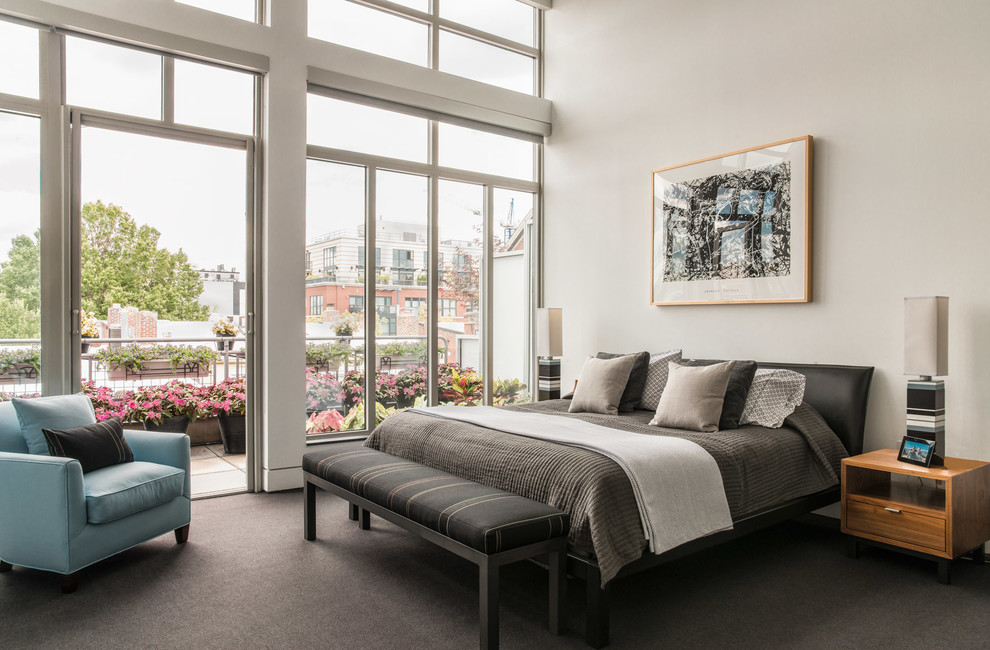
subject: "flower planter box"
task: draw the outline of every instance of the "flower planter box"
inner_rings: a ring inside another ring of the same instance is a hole
[[[190,422],[185,432],[190,438],[190,446],[213,444],[218,444],[222,442],[219,426],[218,419],[214,417],[211,418],[199,419]],[[133,429],[140,430],[145,428],[141,423],[130,422],[122,425],[123,429]]]
[[[21,383],[27,381],[34,381],[38,379],[38,372],[36,368],[30,364],[25,363],[17,364],[13,367],[8,367],[0,376],[0,384],[12,384]]]
[[[196,362],[186,363],[179,363],[173,370],[171,361],[167,359],[157,359],[144,362],[141,369],[137,370],[122,366],[108,368],[108,381],[138,380],[152,378],[170,377],[185,378],[208,377],[209,371]]]
[[[379,371],[401,370],[412,367],[425,366],[425,361],[419,357],[410,356],[388,355],[378,355],[378,361]]]

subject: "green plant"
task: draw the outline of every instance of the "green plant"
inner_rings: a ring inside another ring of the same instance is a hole
[[[204,369],[220,360],[220,355],[215,351],[203,346],[196,347],[158,344],[147,346],[142,346],[134,343],[116,348],[109,348],[101,350],[94,355],[94,359],[112,369],[123,368],[133,371],[138,371],[142,369],[145,362],[160,359],[170,360],[171,367],[174,371],[178,366],[188,364],[198,364],[200,368]]]
[[[349,411],[344,418],[340,430],[360,430],[365,428],[365,413],[364,402],[361,402]],[[375,402],[376,426],[384,420],[396,412],[396,408],[388,408],[379,402]]]
[[[207,395],[212,402],[213,407],[218,415],[244,415],[246,411],[246,382],[244,378],[237,378],[224,380],[212,386]]]
[[[326,365],[332,367],[338,366],[352,353],[352,349],[348,343],[343,341],[332,341],[334,342],[314,343],[308,343],[306,346],[306,358],[307,364],[314,365]]]
[[[143,387],[131,394],[130,398],[126,403],[127,411],[125,417],[126,421],[133,421],[137,422],[149,420],[157,424],[161,424],[162,420],[173,417],[186,416],[195,419],[203,416],[199,406],[198,394],[203,388],[177,381],[173,381],[164,385]]]
[[[235,336],[239,333],[239,329],[235,323],[227,319],[220,319],[211,328],[214,335],[219,336]]]
[[[527,385],[523,383],[517,378],[510,379],[495,379],[493,383],[493,405],[500,406],[526,401],[527,397],[526,389]]]
[[[8,372],[14,370],[21,365],[30,365],[36,372],[40,372],[41,368],[41,349],[35,345],[29,348],[12,348],[0,350],[0,372]]]
[[[339,314],[334,320],[331,325],[335,332],[339,336],[350,336],[357,330],[361,322],[361,318],[359,314],[350,311],[346,311]]]
[[[344,417],[337,411],[333,409],[323,411],[315,412],[311,414],[306,423],[306,433],[316,433],[340,431],[344,425]]]
[[[81,336],[85,338],[98,338],[100,335],[100,331],[99,324],[93,312],[85,312],[82,319]]]
[[[409,357],[418,359],[425,358],[427,351],[427,345],[425,341],[408,342],[398,341],[376,343],[376,351],[379,356],[390,356]]]

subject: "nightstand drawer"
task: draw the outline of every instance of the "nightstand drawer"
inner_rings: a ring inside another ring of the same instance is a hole
[[[848,529],[890,539],[896,542],[904,542],[933,549],[939,551],[946,551],[946,531],[944,519],[902,511],[893,512],[882,507],[847,499],[846,504],[846,525]]]

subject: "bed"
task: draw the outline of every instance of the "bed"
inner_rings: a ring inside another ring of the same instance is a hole
[[[568,574],[586,582],[586,641],[593,647],[607,646],[609,634],[609,595],[615,580],[838,501],[839,464],[842,457],[861,453],[872,367],[761,363],[759,368],[784,368],[806,376],[804,401],[778,430],[751,426],[710,434],[649,427],[650,413],[644,410],[622,415],[568,414],[566,398],[505,408],[523,413],[561,415],[621,431],[689,440],[703,447],[717,463],[731,517],[731,528],[702,536],[659,553],[650,552],[630,478],[616,462],[594,451],[532,439],[459,421],[438,419],[416,412],[397,414],[378,427],[365,443],[371,447],[560,508],[571,515],[568,562]]]

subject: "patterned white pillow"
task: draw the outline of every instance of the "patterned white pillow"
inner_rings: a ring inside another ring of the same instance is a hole
[[[669,368],[669,362],[680,362],[682,357],[682,350],[678,349],[660,353],[651,353],[645,385],[639,408],[655,411],[659,403],[662,394],[668,380]]]
[[[787,416],[791,414],[803,400],[806,382],[805,376],[791,370],[779,369],[759,369],[756,373],[748,395],[740,421],[740,425],[753,424],[770,428],[780,428]]]

